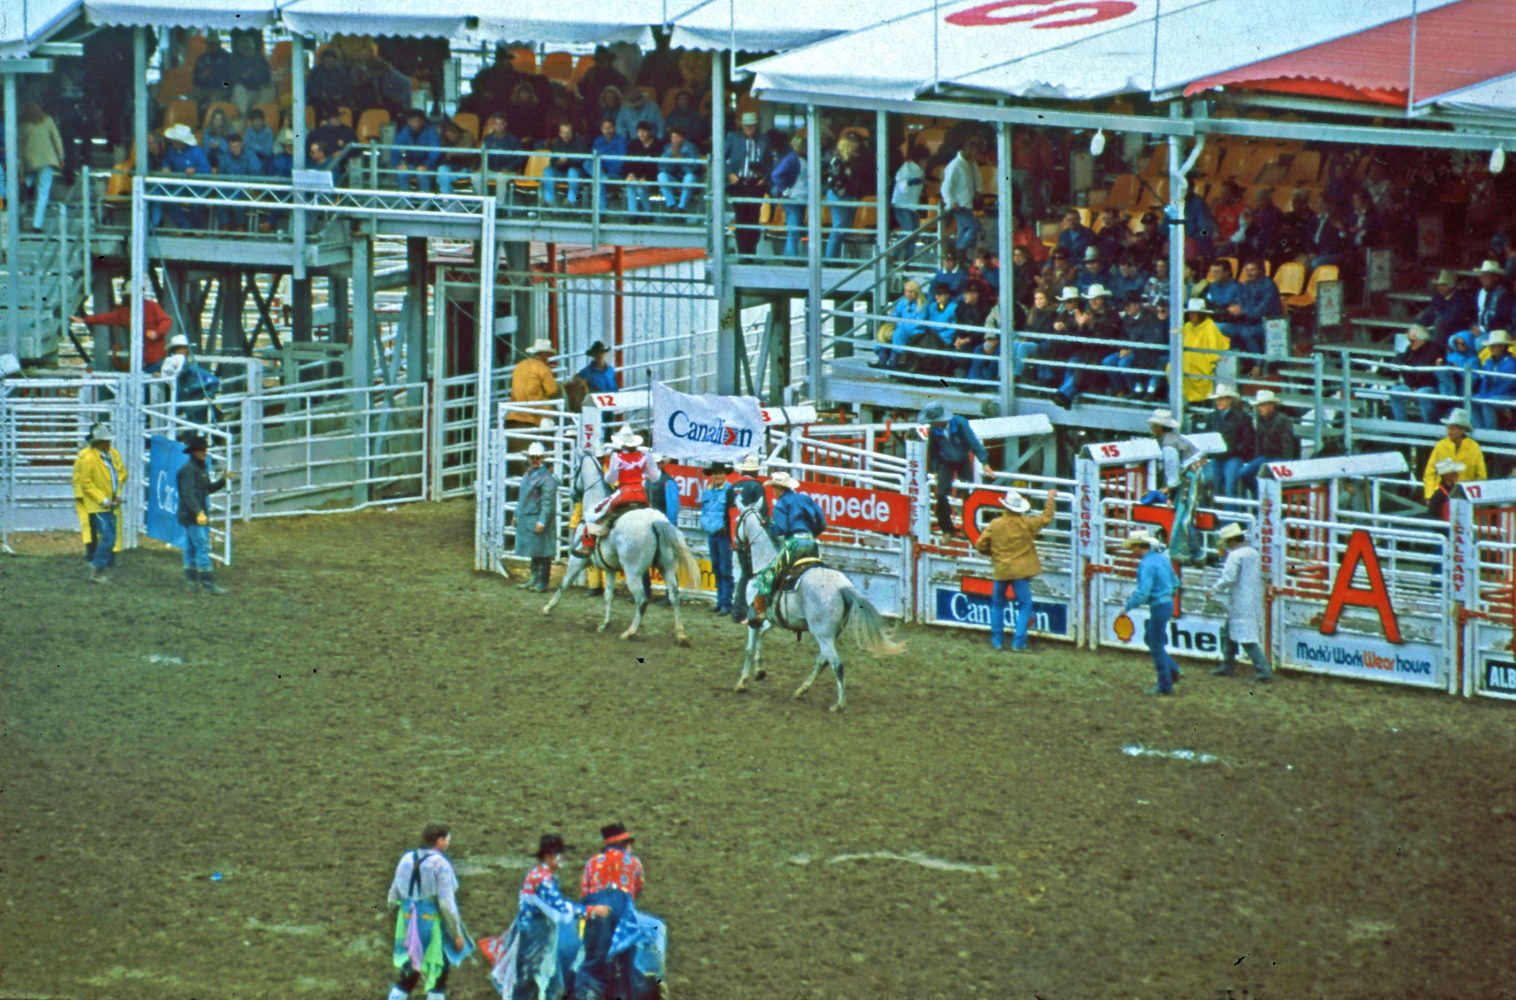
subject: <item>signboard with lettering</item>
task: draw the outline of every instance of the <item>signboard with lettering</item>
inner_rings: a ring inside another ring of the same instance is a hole
[[[1172,656],[1214,660],[1220,659],[1222,654],[1222,633],[1223,619],[1200,615],[1186,614],[1170,621],[1167,648]],[[1147,651],[1143,630],[1146,623],[1146,612],[1141,610],[1130,613],[1130,620],[1137,628],[1133,631],[1125,627],[1125,621],[1118,623],[1125,613],[1120,603],[1102,603],[1098,609],[1097,641],[1101,648],[1113,647]]]
[[[1372,636],[1325,635],[1316,629],[1287,625],[1283,631],[1283,643],[1277,653],[1278,665],[1300,670],[1439,689],[1446,689],[1446,666],[1444,652],[1439,646],[1423,643],[1394,643]]]
[[[989,628],[991,620],[991,600],[988,596],[936,586],[933,590],[934,623],[976,628]],[[1069,605],[1033,599],[1033,616],[1030,626],[1031,632],[1062,637],[1069,635]],[[1014,627],[1014,607],[1007,607],[1005,630],[1010,633]]]
[[[1516,698],[1516,661],[1490,659],[1486,662],[1481,680],[1485,692]]]

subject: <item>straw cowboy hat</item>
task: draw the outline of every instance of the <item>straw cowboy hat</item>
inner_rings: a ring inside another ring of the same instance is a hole
[[[1215,388],[1208,398],[1214,400],[1224,398],[1237,399],[1241,398],[1235,388],[1229,384],[1219,383]]]
[[[1435,471],[1440,476],[1444,476],[1452,474],[1462,474],[1466,469],[1466,465],[1453,459],[1446,458],[1438,460],[1435,464]]]
[[[198,145],[194,131],[187,125],[183,123],[178,123],[165,130],[163,134],[166,139],[190,146]]]
[[[786,472],[782,471],[778,471],[771,474],[769,481],[770,485],[779,488],[794,490],[798,489],[800,482]]]
[[[1091,300],[1098,298],[1108,298],[1111,294],[1109,290],[1099,283],[1095,283],[1090,285],[1085,294],[1085,298]]]
[[[755,126],[759,124],[759,119],[756,112],[745,112],[740,116],[739,125],[751,125]]]
[[[189,349],[190,345],[186,336],[182,334],[173,334],[170,338],[167,344],[167,349],[171,351],[180,348]]]
[[[547,354],[552,355],[556,353],[553,345],[549,339],[545,338],[536,338],[532,343],[525,353],[529,355]]]
[[[1457,408],[1450,412],[1443,422],[1444,426],[1459,426],[1472,431],[1472,422],[1469,414],[1467,410],[1462,408]]]
[[[1245,536],[1245,532],[1242,526],[1237,523],[1229,523],[1222,528],[1218,534],[1218,539],[1223,542],[1236,538],[1241,538]]]
[[[1477,271],[1481,274],[1495,274],[1504,276],[1504,269],[1497,261],[1491,260],[1484,260]]]
[[[1253,401],[1255,406],[1267,403],[1278,404],[1278,398],[1275,392],[1268,389],[1260,389],[1256,394]]]
[[[641,435],[624,428],[612,436],[612,443],[623,449],[630,449],[642,447],[644,440]]]
[[[1122,548],[1132,548],[1140,546],[1144,546],[1151,547],[1157,544],[1155,539],[1145,531],[1137,530],[1130,533],[1122,543]]]
[[[936,400],[927,404],[920,413],[920,423],[937,423],[949,421],[950,416],[944,404]]]
[[[526,456],[531,457],[546,456],[547,452],[546,448],[539,442],[533,441],[526,450]]]
[[[1439,286],[1446,285],[1451,286],[1457,284],[1457,275],[1452,269],[1441,269],[1433,283]]]
[[[108,442],[113,441],[115,436],[113,426],[107,422],[101,422],[94,424],[89,433],[89,443]]]
[[[1208,306],[1206,302],[1203,298],[1190,298],[1186,305],[1185,312],[1192,313],[1210,314],[1212,310]]]
[[[1485,341],[1484,346],[1487,347],[1495,345],[1504,345],[1508,346],[1512,344],[1512,340],[1508,331],[1502,330],[1495,330],[1490,333]]]
[[[1064,302],[1077,301],[1082,297],[1076,287],[1068,286],[1061,291],[1058,298],[1058,302]]]
[[[285,128],[278,134],[278,143],[282,145],[293,145],[295,140],[294,131],[289,128]]]
[[[737,471],[748,473],[758,473],[761,468],[759,460],[756,455],[744,455],[736,467]]]
[[[1086,247],[1083,257],[1085,262],[1098,261],[1102,261],[1104,257],[1099,248],[1094,246]]]
[[[1409,340],[1415,340],[1420,341],[1429,339],[1431,334],[1425,327],[1418,324],[1412,324],[1406,331],[1406,335]]]
[[[1018,514],[1024,514],[1031,510],[1031,505],[1025,497],[1017,492],[1009,492],[1002,497],[1000,503],[1005,509]]]
[[[1169,429],[1177,429],[1179,425],[1177,421],[1174,417],[1171,410],[1165,408],[1155,410],[1153,414],[1148,418],[1147,423],[1150,426],[1160,426]]]

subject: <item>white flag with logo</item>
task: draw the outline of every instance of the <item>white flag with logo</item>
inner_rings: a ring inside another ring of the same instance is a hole
[[[763,438],[764,423],[758,400],[753,396],[688,395],[669,388],[655,381],[652,385],[653,450],[661,454],[680,459],[735,461],[759,449]]]

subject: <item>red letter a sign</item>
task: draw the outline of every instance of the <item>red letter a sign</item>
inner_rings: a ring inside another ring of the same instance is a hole
[[[1320,626],[1320,632],[1325,635],[1335,634],[1342,611],[1348,605],[1376,609],[1379,613],[1385,636],[1392,643],[1402,642],[1396,615],[1391,603],[1371,536],[1367,530],[1359,529],[1353,532],[1345,549]],[[1360,588],[1353,586],[1353,580],[1360,563],[1364,567],[1368,587]]]

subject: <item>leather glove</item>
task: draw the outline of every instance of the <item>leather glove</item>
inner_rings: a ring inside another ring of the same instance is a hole
[[[200,526],[207,526],[209,522],[208,516],[203,512],[201,512],[196,514],[196,524]]]

